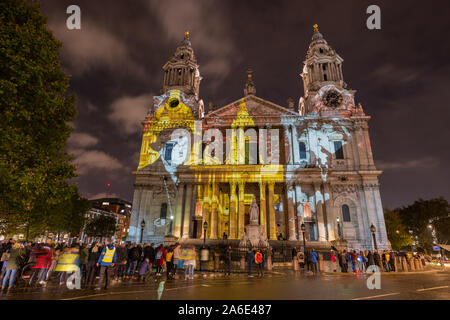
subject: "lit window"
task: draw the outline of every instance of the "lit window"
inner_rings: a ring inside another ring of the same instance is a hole
[[[342,146],[342,142],[340,141],[334,141],[335,155],[337,160],[338,159],[344,159],[343,149]]]
[[[166,161],[170,161],[172,158],[172,152],[174,144],[172,143],[167,143],[165,149],[165,155],[164,157]]]
[[[160,217],[162,219],[166,219],[167,213],[167,203],[163,203],[161,206]]]
[[[307,157],[306,150],[306,146],[305,142],[299,142],[299,149],[300,155],[300,159],[306,159]]]
[[[346,222],[350,222],[351,220],[350,215],[350,211],[348,205],[345,204],[341,206],[342,211],[343,221]]]

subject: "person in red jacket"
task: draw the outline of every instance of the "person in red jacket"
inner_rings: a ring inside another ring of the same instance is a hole
[[[161,275],[162,269],[163,271],[163,266],[165,258],[166,253],[164,248],[163,244],[160,244],[158,248],[157,247],[155,255],[156,265],[156,274],[157,276]]]
[[[30,279],[29,284],[31,285],[33,281],[34,276],[37,272],[37,280],[40,285],[44,285],[46,284],[45,280],[49,269],[52,263],[52,259],[53,255],[52,253],[52,249],[50,245],[50,240],[47,240],[47,244],[39,244],[35,252],[34,252],[36,259],[36,265],[31,268],[37,269],[36,271]]]

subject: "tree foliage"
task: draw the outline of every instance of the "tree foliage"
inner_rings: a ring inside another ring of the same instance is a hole
[[[61,44],[46,27],[46,18],[41,15],[39,3],[22,0],[1,0],[0,5],[0,192],[0,218],[4,230],[43,230],[50,221],[50,216],[63,223],[57,227],[62,228],[70,218],[64,215],[78,211],[73,209],[84,201],[75,200],[78,194],[68,182],[75,174],[75,169],[71,162],[71,158],[65,150],[66,142],[72,129],[67,123],[76,117],[74,96],[67,94],[69,78],[61,69],[59,58],[59,51]],[[81,222],[73,220],[67,228],[71,229]],[[65,206],[64,210],[57,209]]]
[[[411,205],[396,210],[401,218],[404,224],[412,233],[414,240],[418,242],[418,247],[430,251],[435,239],[439,243],[449,243],[450,239],[449,234],[449,205],[447,200],[442,197],[433,199],[425,200],[421,199],[417,200]],[[433,237],[433,231],[435,232]]]
[[[404,224],[396,211],[385,209],[384,211],[384,215],[386,226],[387,235],[393,249],[396,250],[400,250],[403,248],[411,247],[412,243],[412,238]]]
[[[88,236],[93,237],[112,237],[117,230],[116,223],[116,219],[110,215],[101,214],[87,221],[84,229],[84,233]]]

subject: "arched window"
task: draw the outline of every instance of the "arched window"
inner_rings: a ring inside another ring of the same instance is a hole
[[[167,203],[163,203],[161,206],[160,217],[162,219],[166,219],[167,213]]]
[[[343,221],[346,222],[350,222],[351,220],[350,215],[350,211],[348,205],[345,204],[341,206],[342,211]]]
[[[305,159],[307,158],[306,153],[306,146],[305,142],[299,142],[299,149],[300,155],[300,159]]]

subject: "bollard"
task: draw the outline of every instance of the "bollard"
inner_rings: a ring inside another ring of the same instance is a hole
[[[240,268],[241,270],[245,270],[245,258],[243,255],[240,260]]]
[[[412,257],[409,259],[409,263],[410,269],[412,272],[415,271],[414,259]]]
[[[297,256],[294,256],[292,260],[293,268],[294,271],[298,271],[299,268]]]
[[[414,262],[414,266],[416,271],[419,271],[420,269],[418,261],[418,259],[414,258],[413,257]]]
[[[401,261],[402,267],[403,272],[408,272],[408,267],[407,262],[405,257],[403,257],[405,256],[401,257]]]
[[[267,257],[266,266],[268,271],[271,271],[272,269],[272,257],[270,256]]]
[[[318,260],[319,264],[318,262],[319,266],[319,272],[323,273],[325,271],[324,264],[323,254],[319,253],[318,255],[319,257],[319,262]]]

